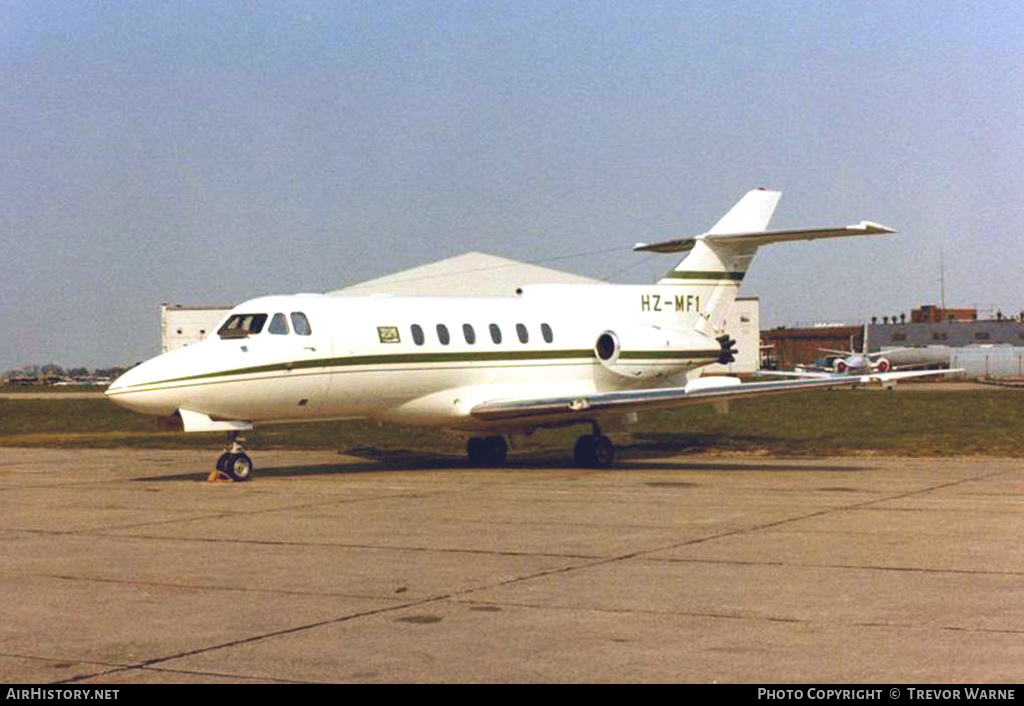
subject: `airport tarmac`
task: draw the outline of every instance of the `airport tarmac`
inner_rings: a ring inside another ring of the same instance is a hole
[[[496,470],[468,469],[461,460],[409,457],[384,463],[323,452],[254,452],[257,476],[244,485],[204,481],[215,454],[208,451],[62,450],[3,448],[0,452],[0,605],[0,678],[6,683],[428,682],[1019,683],[1024,675],[1024,473],[1020,460],[858,458],[795,460],[703,455],[623,461],[612,471],[577,470],[540,462]]]

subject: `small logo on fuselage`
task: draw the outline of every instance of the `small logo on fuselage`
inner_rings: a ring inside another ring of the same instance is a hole
[[[377,329],[380,343],[400,343],[400,336],[398,327],[394,326],[378,326]]]

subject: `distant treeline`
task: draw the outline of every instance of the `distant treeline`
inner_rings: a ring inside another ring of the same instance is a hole
[[[2,376],[3,380],[10,384],[54,384],[59,382],[68,383],[78,382],[87,384],[97,381],[107,381],[115,379],[129,368],[124,366],[103,368],[91,368],[81,367],[67,368],[54,364],[24,366],[22,369],[5,371]]]

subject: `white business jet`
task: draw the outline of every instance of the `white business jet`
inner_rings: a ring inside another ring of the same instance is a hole
[[[636,251],[688,254],[655,285],[529,285],[508,298],[290,295],[255,298],[234,308],[216,332],[197,345],[166,353],[127,371],[105,393],[118,404],[141,413],[180,417],[185,432],[227,431],[232,445],[218,460],[216,467],[236,480],[248,480],[254,466],[241,447],[239,433],[262,424],[354,418],[445,428],[466,434],[469,461],[481,464],[500,464],[506,459],[508,434],[528,434],[539,428],[584,424],[592,429],[575,444],[574,462],[583,467],[608,467],[614,458],[614,446],[598,425],[639,411],[735,398],[886,380],[915,373],[870,373],[813,379],[744,383],[733,377],[694,378],[698,367],[733,360],[735,342],[722,326],[758,246],[784,241],[895,233],[892,229],[869,222],[838,228],[765,231],[781,193],[759,189],[747,193],[711,230],[699,235],[653,244],[637,244]]]

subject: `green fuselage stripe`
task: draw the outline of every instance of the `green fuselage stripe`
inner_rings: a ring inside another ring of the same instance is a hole
[[[290,361],[219,371],[138,384],[122,388],[126,391],[136,388],[258,374],[315,369],[366,366],[450,363],[472,362],[471,363],[588,360],[597,358],[593,349],[570,349],[566,350],[508,351],[473,351],[363,355]],[[715,349],[696,351],[624,351],[619,355],[622,360],[714,360],[721,351]],[[120,391],[114,390],[113,395]]]

